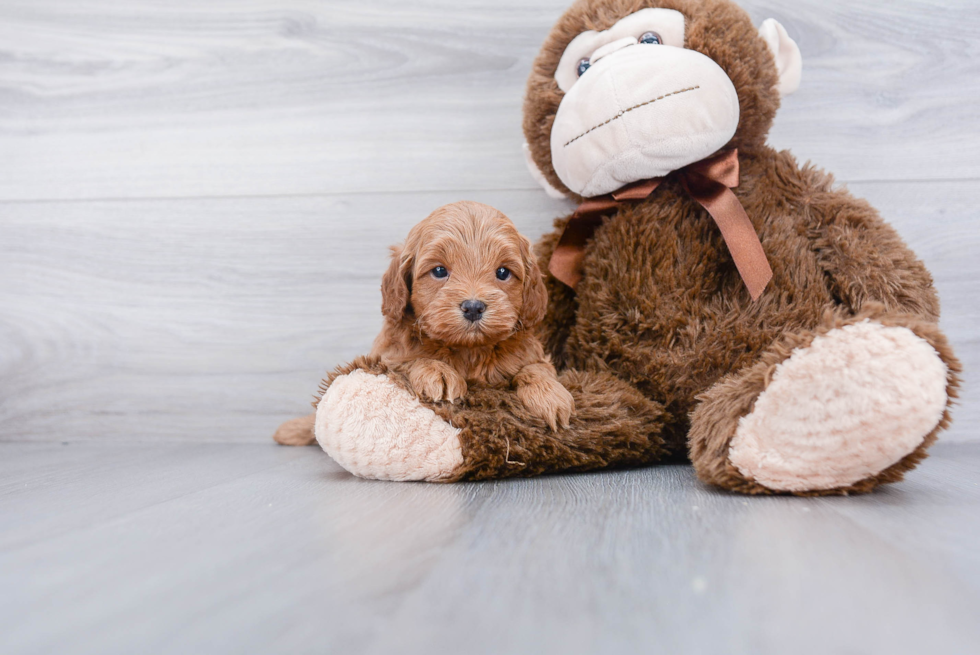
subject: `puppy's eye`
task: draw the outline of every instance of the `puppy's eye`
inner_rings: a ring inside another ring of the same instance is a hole
[[[577,64],[576,71],[578,76],[580,77],[587,71],[590,66],[590,62],[589,58],[582,58]]]
[[[437,266],[431,271],[432,277],[441,279],[448,277],[449,273],[445,266]]]
[[[510,270],[504,267],[501,267],[496,270],[496,276],[498,280],[505,281],[509,279],[512,274]]]
[[[642,44],[662,44],[662,40],[660,35],[655,32],[650,31],[646,32],[639,37],[638,42]]]

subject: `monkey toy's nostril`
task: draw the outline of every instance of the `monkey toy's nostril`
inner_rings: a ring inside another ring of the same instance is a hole
[[[603,46],[599,48],[594,52],[589,60],[590,66],[596,64],[600,59],[626,47],[637,44],[638,40],[634,37],[625,37]]]
[[[476,300],[467,300],[460,304],[464,317],[471,322],[475,322],[481,319],[486,306],[482,301]]]

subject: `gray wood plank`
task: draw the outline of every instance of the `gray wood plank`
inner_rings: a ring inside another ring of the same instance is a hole
[[[980,355],[976,208],[980,203],[980,126],[973,115],[980,96],[980,24],[974,2],[820,0],[743,2],[756,21],[776,16],[799,42],[805,58],[804,86],[783,103],[770,142],[826,167],[883,211],[933,271],[944,305],[943,325],[968,369],[954,428],[908,480],[870,496],[826,499],[741,498],[706,490],[686,466],[469,485],[388,484],[352,479],[317,449],[278,449],[267,440],[278,421],[302,412],[323,370],[366,350],[380,323],[378,283],[388,246],[435,206],[467,197],[499,206],[533,239],[569,206],[546,199],[523,170],[519,107],[530,61],[567,0],[474,0],[366,1],[234,0],[116,3],[105,0],[0,0],[0,591],[0,653],[265,652],[480,652],[975,653],[980,647],[980,449]]]
[[[499,206],[533,239],[569,206],[534,191],[473,193],[431,193],[237,199],[27,203],[0,204],[5,237],[0,243],[0,440],[88,440],[265,441],[280,420],[303,413],[324,371],[367,351],[381,323],[379,281],[386,264],[387,245],[400,241],[415,222],[443,203],[467,197]],[[963,397],[949,440],[978,439],[980,347],[977,334],[980,236],[973,227],[980,187],[971,183],[856,183],[851,190],[879,206],[933,271],[944,303],[943,324],[967,368]]]
[[[401,484],[358,480],[341,471],[320,450],[244,444],[4,444],[0,448],[0,651],[7,653],[272,652],[428,653],[445,647],[463,653],[537,652],[806,653],[971,653],[980,645],[980,559],[974,546],[980,534],[980,447],[976,444],[943,444],[907,481],[870,496],[825,499],[749,498],[715,492],[700,485],[686,466],[462,485]]]
[[[105,0],[6,0],[0,4],[0,193],[0,199],[176,197],[533,188],[521,159],[520,106],[530,61],[568,0],[496,1],[421,0],[410,7],[384,0],[366,2],[271,0],[121,4]],[[791,3],[749,0],[743,4],[758,22],[771,15],[780,18],[799,42],[805,58],[804,86],[785,102],[772,135],[772,143],[829,168],[845,180],[980,179],[980,154],[973,146],[980,136],[974,108],[980,100],[980,23],[972,0],[947,1],[941,11],[921,0],[894,2],[809,0]]]
[[[0,246],[0,439],[87,439],[266,440],[282,418],[306,411],[321,376],[330,368],[367,351],[380,326],[380,277],[387,265],[388,246],[403,239],[409,228],[439,205],[466,197],[449,192],[257,199],[5,204],[2,208],[4,236]],[[541,234],[564,206],[535,191],[466,194],[502,208],[527,234]]]

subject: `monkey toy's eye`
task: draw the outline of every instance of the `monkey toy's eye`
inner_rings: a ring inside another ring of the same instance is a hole
[[[505,267],[501,267],[496,270],[496,276],[498,280],[505,281],[509,279],[512,274],[510,270]]]
[[[659,34],[651,31],[643,33],[637,41],[641,44],[662,44],[662,40]]]
[[[577,75],[580,77],[587,71],[590,66],[590,62],[588,58],[583,58],[578,62],[577,67]]]
[[[443,266],[437,266],[432,269],[431,273],[434,278],[439,278],[439,279],[448,277],[448,270]]]

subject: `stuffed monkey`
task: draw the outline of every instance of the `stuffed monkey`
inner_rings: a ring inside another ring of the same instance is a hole
[[[532,173],[550,195],[573,198],[581,206],[539,242],[537,252],[550,294],[549,310],[538,330],[577,407],[570,428],[554,431],[524,411],[509,388],[478,388],[456,403],[422,404],[384,363],[365,357],[337,370],[326,380],[316,416],[316,436],[326,451],[353,474],[380,479],[457,481],[653,464],[688,457],[704,482],[742,493],[834,494],[864,492],[896,480],[922,460],[948,419],[960,367],[939,327],[939,303],[929,272],[870,205],[835,187],[831,176],[765,144],[781,98],[797,88],[801,75],[800,51],[781,25],[770,19],[756,29],[745,12],[728,0],[580,0],[558,20],[533,64],[524,105],[525,152]],[[312,417],[299,427],[308,433]]]

